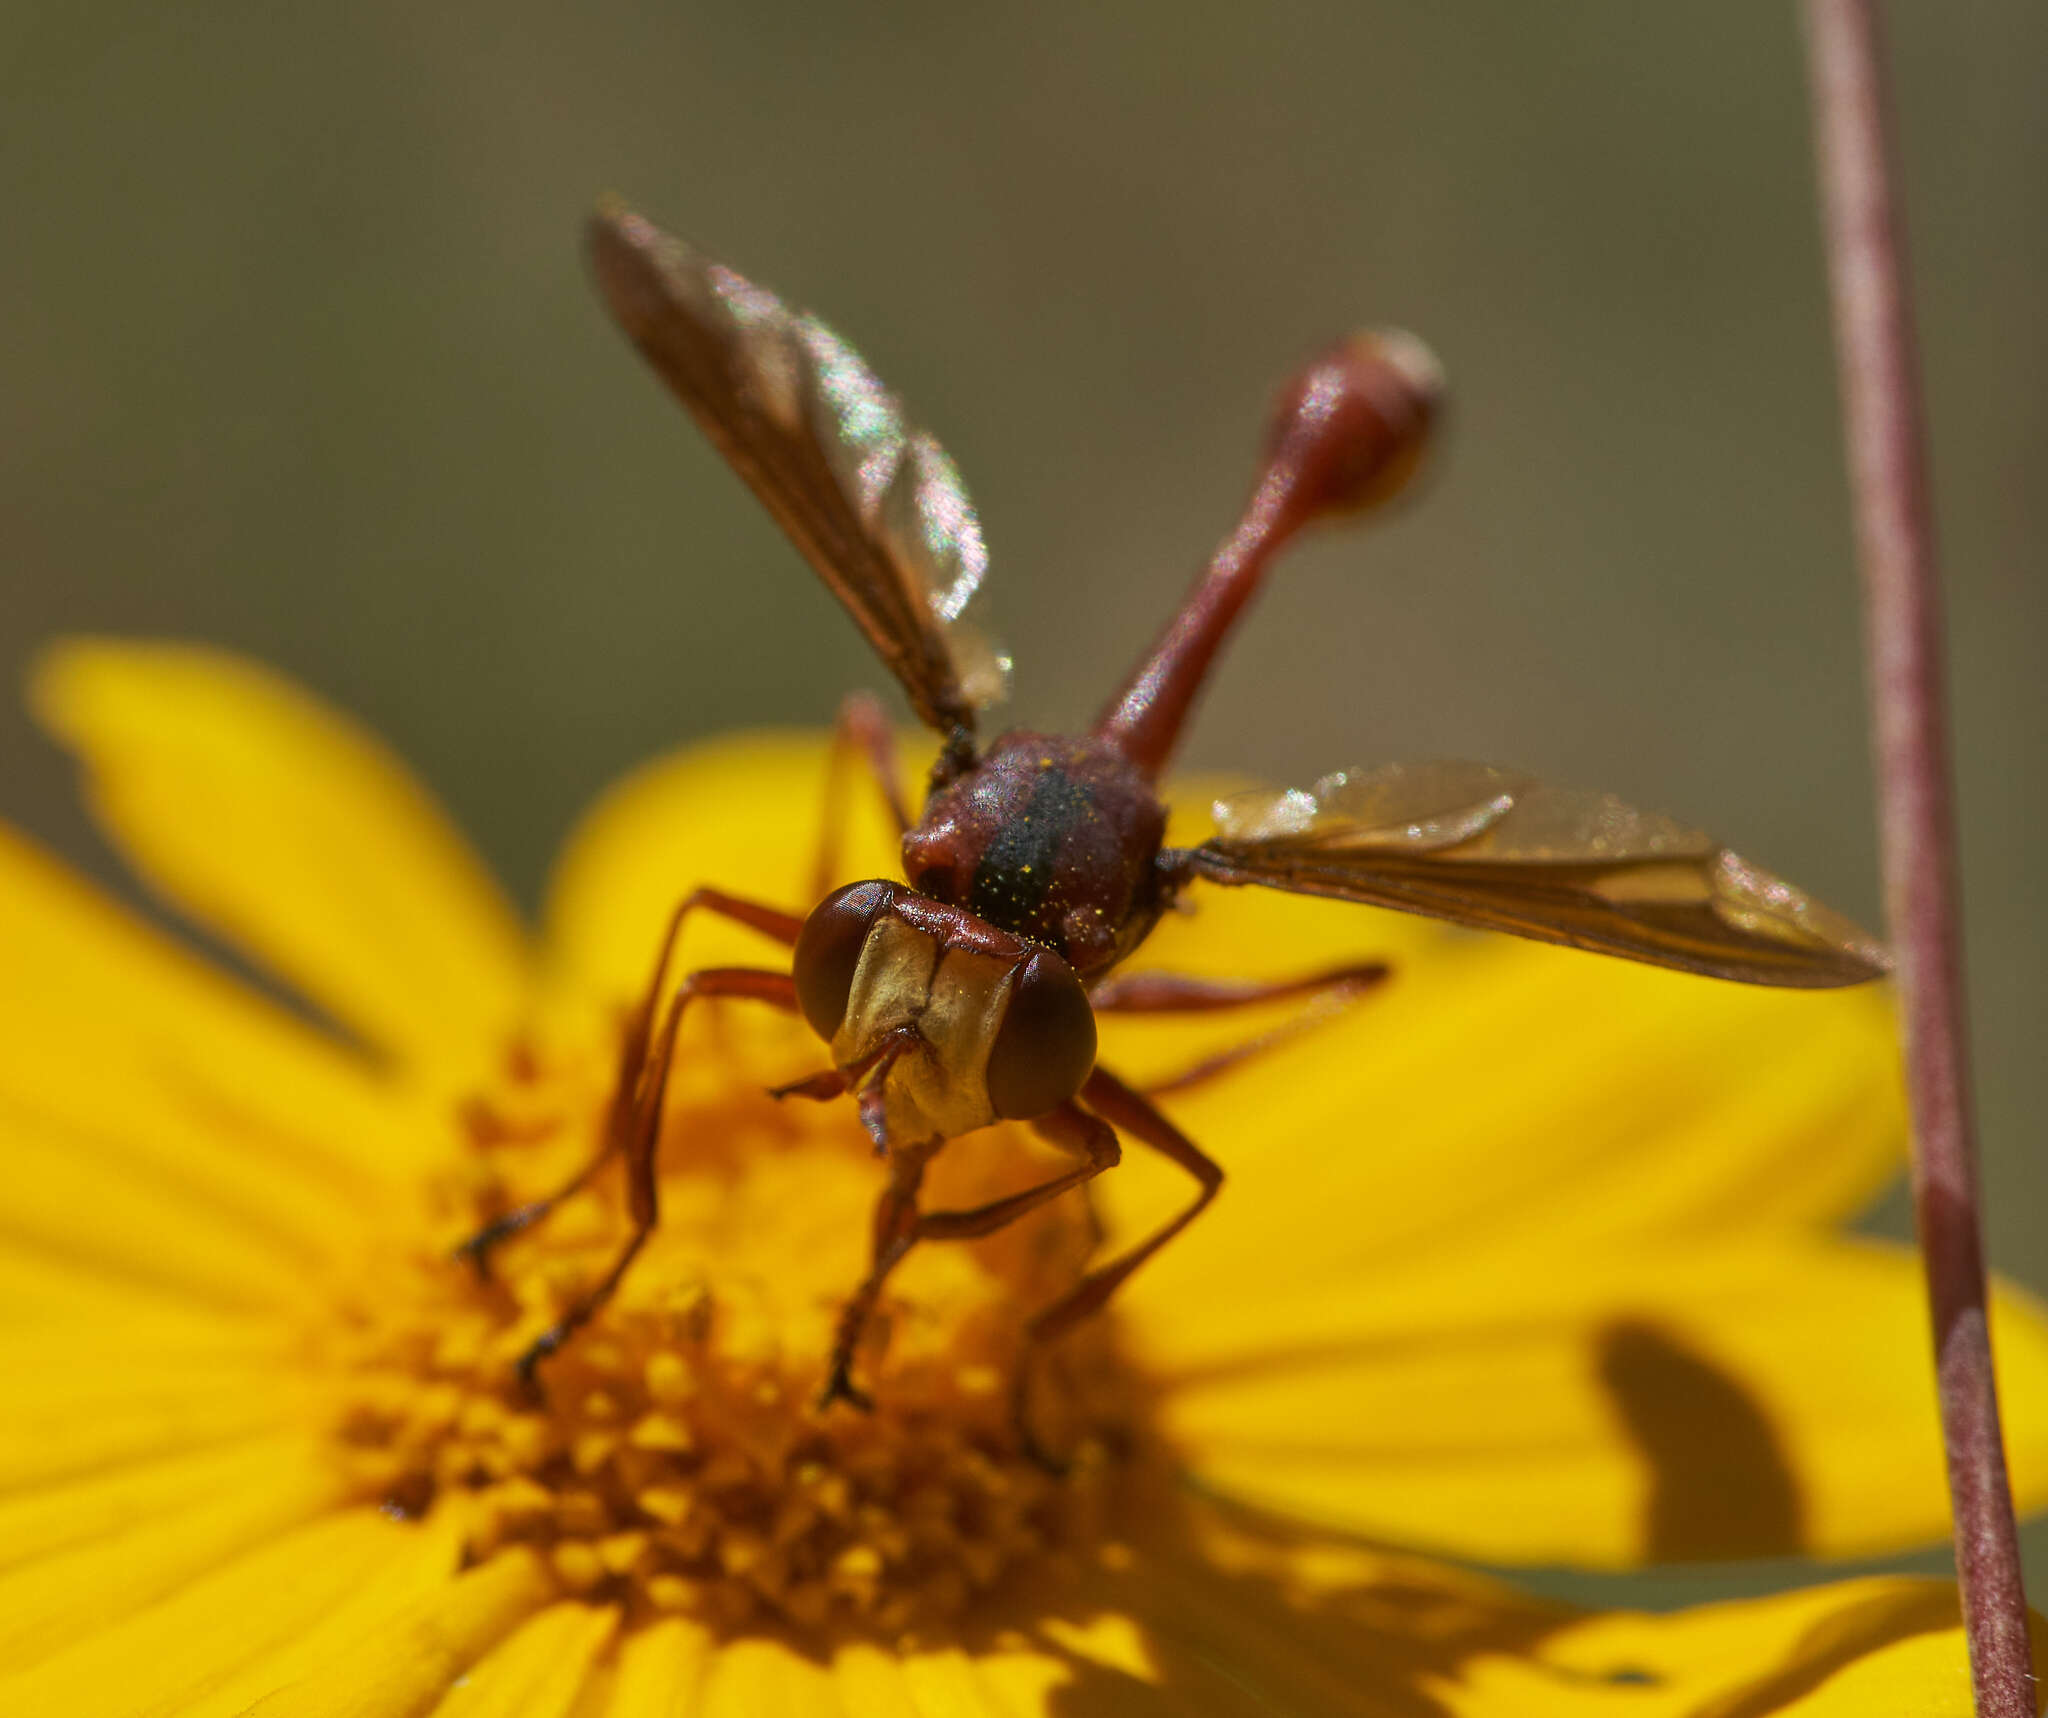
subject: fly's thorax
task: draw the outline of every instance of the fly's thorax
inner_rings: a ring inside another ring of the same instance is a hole
[[[1019,732],[1002,735],[977,764],[933,794],[917,827],[905,836],[903,851],[906,874],[924,896],[966,909],[980,921],[1053,949],[1084,977],[1104,970],[1131,951],[1155,922],[1163,903],[1156,861],[1164,837],[1165,812],[1150,784],[1120,753],[1089,738]]]
[[[807,1019],[830,1046],[835,1066],[859,1087],[878,1080],[885,1139],[904,1147],[948,1139],[1004,1119],[1025,1119],[1045,1113],[1075,1095],[1094,1063],[1094,1018],[1079,978],[1060,956],[953,907],[879,880],[842,888],[814,910],[797,945],[794,964],[799,996]]]

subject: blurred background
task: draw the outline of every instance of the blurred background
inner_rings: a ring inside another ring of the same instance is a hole
[[[1797,30],[1791,7],[1403,6],[582,5],[427,8],[369,0],[346,8],[13,5],[0,16],[0,666],[13,684],[41,639],[87,629],[211,639],[267,658],[368,720],[412,760],[530,905],[557,840],[597,788],[651,752],[721,728],[828,721],[844,689],[882,681],[848,623],[599,313],[581,269],[578,224],[597,192],[614,189],[848,333],[958,458],[980,505],[996,564],[981,612],[1015,651],[1017,722],[1071,726],[1090,714],[1235,516],[1274,381],[1337,331],[1400,322],[1434,343],[1454,383],[1453,429],[1425,500],[1373,535],[1323,535],[1291,559],[1232,652],[1186,750],[1191,764],[1297,781],[1350,762],[1475,755],[1681,813],[1871,924],[1879,916],[1858,628]],[[1965,8],[1894,7],[1893,57],[1946,560],[1991,1249],[2005,1271],[2048,1289],[2048,1154],[2040,1149],[2048,708],[2043,673],[2048,426],[2048,10],[2007,0]],[[109,876],[60,760],[9,702],[0,714],[4,814]],[[1553,1585],[1574,1595],[1657,1604],[1781,1581],[1773,1570]],[[2036,1601],[2048,1590],[2048,1532],[2029,1538]]]

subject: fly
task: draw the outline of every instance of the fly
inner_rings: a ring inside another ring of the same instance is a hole
[[[1098,1014],[1215,1011],[1286,998],[1348,998],[1383,980],[1385,967],[1355,964],[1268,985],[1117,972],[1169,906],[1197,884],[1264,887],[1374,904],[1722,979],[1802,988],[1859,984],[1889,970],[1884,950],[1844,919],[1685,824],[1485,765],[1446,763],[1348,768],[1304,788],[1242,794],[1216,804],[1216,833],[1195,847],[1167,847],[1159,784],[1214,659],[1281,547],[1314,520],[1378,510],[1408,487],[1429,443],[1442,383],[1428,350],[1406,333],[1354,334],[1323,353],[1283,387],[1249,505],[1149,651],[1081,734],[979,733],[980,713],[1003,694],[1009,664],[963,616],[989,564],[976,514],[953,464],[844,341],[818,320],[616,204],[603,207],[589,225],[590,262],[611,314],[836,595],[942,746],[918,816],[901,801],[891,728],[873,700],[856,695],[842,711],[827,789],[836,802],[848,764],[864,759],[900,833],[904,881],[868,878],[833,889],[829,854],[807,914],[704,888],[679,902],[626,1035],[601,1147],[570,1184],[482,1229],[463,1249],[481,1268],[492,1246],[543,1217],[614,1158],[624,1159],[632,1230],[614,1264],[521,1359],[526,1378],[604,1306],[659,1219],[656,1163],[664,1094],[684,1010],[698,998],[746,998],[802,1017],[828,1048],[831,1065],[781,1095],[852,1099],[885,1167],[868,1272],[843,1307],[819,1402],[871,1406],[853,1371],[861,1335],[891,1271],[917,1243],[988,1235],[1116,1165],[1125,1139],[1158,1151],[1193,1178],[1196,1196],[1157,1231],[1089,1271],[1027,1323],[1029,1343],[1047,1345],[1086,1317],[1215,1198],[1223,1173],[1149,1098],[1096,1060]],[[1075,1162],[1037,1186],[968,1210],[924,1210],[918,1200],[926,1164],[948,1141],[1004,1119],[1027,1123]],[[791,950],[787,968],[710,967],[667,978],[678,929],[695,910],[741,922]]]

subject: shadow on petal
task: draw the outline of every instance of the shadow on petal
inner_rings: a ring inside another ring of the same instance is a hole
[[[1763,1407],[1743,1381],[1654,1323],[1624,1320],[1601,1332],[1597,1358],[1598,1376],[1651,1473],[1641,1549],[1645,1561],[1682,1562],[1797,1554],[1805,1545],[1802,1501],[1793,1468]]]
[[[1163,1495],[1141,1534],[1052,1581],[1023,1585],[996,1603],[964,1637],[981,1685],[999,1695],[985,1709],[1041,1712],[1048,1718],[1118,1718],[1159,1713],[1353,1715],[1357,1718],[1457,1718],[1464,1709],[1457,1691],[1466,1667],[1478,1662],[1531,1662],[1549,1636],[1579,1619],[1574,1610],[1452,1566],[1301,1531],[1230,1506]]]
[[[1708,1709],[1703,1718],[1763,1718],[1781,1711],[1863,1657],[1910,1638],[1960,1628],[1961,1622],[1957,1591],[1945,1582],[1921,1587],[1880,1592],[1821,1621],[1800,1640],[1782,1669]]]

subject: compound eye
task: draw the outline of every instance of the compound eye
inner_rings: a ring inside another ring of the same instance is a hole
[[[1041,1116],[1076,1095],[1094,1065],[1097,1043],[1096,1023],[1085,991],[1069,964],[1047,949],[1034,953],[1018,975],[986,1064],[986,1087],[993,1110],[1001,1117],[1020,1120]]]
[[[793,972],[799,1004],[807,1022],[827,1042],[836,1035],[845,1016],[852,981],[873,921],[895,896],[897,886],[876,879],[844,886],[825,898],[806,918],[793,952]]]

